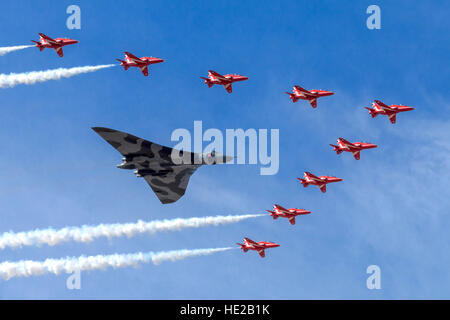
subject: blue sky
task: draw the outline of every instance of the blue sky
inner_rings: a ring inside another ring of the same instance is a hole
[[[1,46],[28,44],[40,32],[80,40],[78,45],[66,47],[63,60],[50,50],[27,49],[0,57],[1,73],[22,72],[76,66],[114,63],[127,50],[139,56],[160,56],[166,62],[151,67],[148,79],[133,68],[126,72],[117,67],[58,81],[1,90],[0,134],[2,143],[0,162],[0,232],[105,223],[226,214],[263,213],[275,203],[312,210],[312,215],[298,218],[294,228],[285,221],[263,217],[231,225],[108,240],[103,238],[88,244],[69,243],[61,245],[1,250],[1,261],[34,260],[72,256],[230,246],[244,237],[279,242],[281,247],[267,251],[266,259],[237,250],[160,265],[82,273],[82,290],[66,290],[66,275],[49,275],[0,281],[0,298],[125,299],[297,299],[331,298],[358,299],[448,298],[450,294],[450,244],[449,226],[450,142],[448,1],[389,1],[196,1],[134,1],[126,4],[107,1],[4,1],[0,15],[2,34]],[[186,195],[174,205],[162,205],[144,181],[129,172],[114,168],[122,157],[89,128],[96,125],[116,128],[165,145],[174,145],[169,136],[175,128],[192,129],[194,120],[202,120],[204,128],[280,128],[280,172],[273,176],[259,176],[259,167],[249,165],[202,167],[192,176]],[[399,115],[394,127],[384,116],[372,120],[364,108],[374,99],[413,106],[415,111]],[[319,100],[316,110],[303,101],[293,104],[284,93],[295,84],[334,91],[336,95]],[[229,96],[222,87],[208,89],[199,77],[207,75],[207,69],[249,76],[250,80],[236,85]],[[337,156],[328,145],[340,137],[377,143],[379,148],[363,152],[358,162],[348,154]],[[304,189],[296,180],[304,171],[341,176],[344,182],[330,185],[325,195],[314,187]],[[66,29],[66,7],[78,3],[82,16],[82,30]],[[381,266],[381,290],[366,289],[366,267],[372,264]],[[373,3],[381,7],[381,30],[366,29],[366,8]]]

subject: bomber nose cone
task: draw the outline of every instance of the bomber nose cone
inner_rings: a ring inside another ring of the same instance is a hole
[[[225,155],[223,156],[225,164],[227,162],[233,161],[235,158],[236,157],[228,156]]]

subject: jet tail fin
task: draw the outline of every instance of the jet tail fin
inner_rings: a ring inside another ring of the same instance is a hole
[[[115,59],[121,63],[120,65],[124,67],[124,68],[126,71],[129,67],[125,61],[119,59]]]
[[[265,210],[270,213],[271,217],[272,216],[274,220],[278,218],[278,215],[274,212],[269,210]]]
[[[373,119],[374,118],[377,116],[377,115],[378,114],[373,111],[375,110],[368,107],[365,107],[369,112]]]
[[[238,243],[236,244],[239,245],[244,252],[247,252],[248,250],[245,246],[244,244]]]
[[[301,178],[297,178],[304,187],[307,187],[308,186],[308,182],[304,179]]]
[[[295,95],[295,94],[288,92],[284,92],[289,95],[290,98],[294,103],[298,101],[298,99]]]
[[[210,79],[204,77],[200,77],[200,78],[205,80],[205,84],[207,84],[210,89],[213,85],[213,83],[211,83]]]
[[[334,150],[338,155],[342,153],[342,151],[338,146],[331,144],[329,145],[332,146]]]
[[[41,52],[44,48],[45,47],[41,46],[41,43],[34,40],[30,40],[37,45],[35,46],[38,47],[40,50]]]

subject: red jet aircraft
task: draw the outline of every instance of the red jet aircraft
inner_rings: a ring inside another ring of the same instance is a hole
[[[164,60],[159,58],[151,57],[143,57],[139,58],[128,52],[125,52],[125,61],[119,59],[115,59],[120,62],[121,62],[121,67],[122,65],[126,71],[129,67],[138,67],[142,72],[144,76],[148,76],[148,66],[152,64],[160,63],[164,62]]]
[[[298,178],[297,179],[301,182],[304,187],[307,187],[309,184],[318,186],[320,190],[324,193],[326,192],[326,185],[329,183],[342,181],[343,179],[335,177],[329,176],[321,176],[319,177],[309,172],[304,172],[304,179]]]
[[[265,211],[269,212],[273,219],[277,219],[279,217],[288,218],[289,222],[293,225],[295,225],[295,217],[299,215],[303,215],[310,214],[311,212],[307,210],[294,208],[287,209],[279,205],[275,204],[273,208],[274,211],[267,210]]]
[[[209,70],[208,74],[208,78],[200,77],[200,78],[204,79],[206,84],[210,87],[211,87],[215,84],[224,86],[228,93],[232,93],[232,83],[240,81],[248,80],[248,77],[239,75],[233,74],[220,75],[220,74],[212,70]]]
[[[333,95],[334,93],[329,91],[323,90],[311,90],[309,91],[299,86],[295,85],[293,88],[293,93],[287,92],[285,93],[289,95],[291,100],[295,103],[296,102],[300,99],[304,100],[308,100],[312,107],[315,108],[317,107],[317,98]]]
[[[338,138],[337,142],[338,146],[331,144],[330,144],[334,149],[338,155],[343,152],[345,151],[347,152],[351,152],[356,160],[360,160],[360,151],[366,149],[375,148],[378,146],[377,145],[369,143],[357,142],[352,143],[342,138]]]
[[[373,109],[368,107],[364,107],[369,110],[370,115],[374,118],[379,114],[383,115],[387,115],[391,123],[394,124],[396,123],[396,117],[397,113],[402,112],[414,110],[414,108],[408,106],[396,105],[392,105],[388,106],[382,102],[378,100],[374,100],[372,104]]]
[[[249,250],[256,250],[263,259],[265,256],[265,249],[277,247],[281,246],[280,245],[275,243],[262,241],[258,242],[256,242],[248,238],[244,238],[244,243],[245,244],[237,243],[245,253]]]
[[[49,37],[42,33],[39,33],[40,37],[39,42],[32,40],[31,41],[35,43],[36,43],[36,47],[38,47],[41,51],[45,48],[51,48],[55,50],[59,56],[59,57],[63,57],[63,51],[62,47],[66,45],[69,45],[78,43],[78,41],[76,40],[71,39],[59,38],[53,39]]]

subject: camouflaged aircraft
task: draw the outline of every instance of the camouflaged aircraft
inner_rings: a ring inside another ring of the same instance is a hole
[[[116,166],[121,169],[135,170],[134,172],[137,177],[143,177],[163,204],[171,203],[175,202],[184,195],[190,178],[197,168],[203,165],[211,165],[223,163],[233,160],[234,158],[223,155],[214,151],[210,153],[193,153],[164,146],[154,143],[121,131],[100,127],[91,128],[124,156],[122,163]]]

